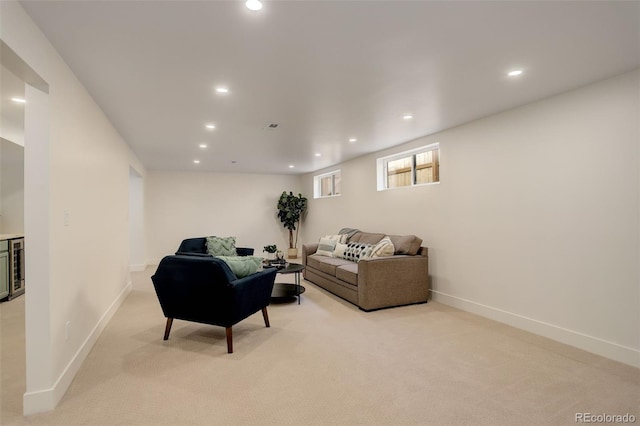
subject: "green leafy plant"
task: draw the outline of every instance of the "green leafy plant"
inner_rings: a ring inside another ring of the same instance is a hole
[[[262,251],[269,253],[276,253],[277,251],[277,246],[275,245],[266,245],[268,246],[264,246],[264,250]]]
[[[291,249],[296,248],[297,244],[299,226],[303,214],[307,208],[307,199],[300,194],[296,196],[291,192],[287,193],[285,190],[280,196],[277,207],[278,209],[278,216],[284,227],[289,230],[289,248]],[[294,230],[296,231],[295,238],[295,242],[293,235]]]

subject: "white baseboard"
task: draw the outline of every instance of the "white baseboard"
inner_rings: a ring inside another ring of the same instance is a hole
[[[132,283],[129,281],[100,319],[56,381],[52,388],[31,392],[25,393],[23,397],[23,413],[25,416],[42,412],[53,410],[57,405],[64,395],[76,374],[100,335],[113,316],[132,289]]]
[[[146,268],[147,264],[131,264],[130,267],[130,271],[133,272],[137,272],[144,271]]]
[[[433,300],[446,305],[450,306],[528,331],[577,348],[617,361],[640,368],[640,350],[625,346],[551,324],[461,298],[437,291],[431,290]]]

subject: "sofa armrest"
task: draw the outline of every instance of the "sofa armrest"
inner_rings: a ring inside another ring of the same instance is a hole
[[[358,264],[358,305],[365,310],[369,310],[421,302],[426,302],[428,298],[429,287],[428,268],[428,257],[423,255],[412,256],[404,255],[396,255],[388,257],[362,259]]]
[[[307,266],[307,256],[309,256],[315,253],[316,253],[319,244],[317,243],[309,243],[311,244],[306,244],[302,246],[302,257],[303,265]]]

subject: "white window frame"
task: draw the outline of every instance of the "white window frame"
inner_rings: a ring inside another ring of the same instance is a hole
[[[377,190],[380,191],[390,190],[420,186],[432,185],[440,183],[440,179],[435,182],[422,183],[416,184],[415,181],[415,171],[412,164],[412,181],[411,185],[402,186],[390,188],[388,186],[388,163],[392,161],[416,155],[427,151],[438,150],[440,149],[439,142],[437,142],[432,144],[394,154],[388,156],[377,158],[376,162],[377,172]],[[438,152],[438,156],[440,159],[440,152]]]
[[[337,197],[342,195],[341,193],[329,195],[321,195],[321,183],[324,178],[332,176],[334,178],[332,182],[333,192],[335,192],[335,177],[337,176],[341,177],[341,170],[337,169],[329,172],[314,176],[314,183],[313,181],[314,186],[313,191],[314,195],[314,199],[322,198],[326,198]]]

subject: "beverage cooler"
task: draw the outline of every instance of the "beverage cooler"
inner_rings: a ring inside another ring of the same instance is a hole
[[[8,299],[10,300],[24,293],[25,291],[24,257],[24,238],[18,238],[9,240],[9,294]]]

